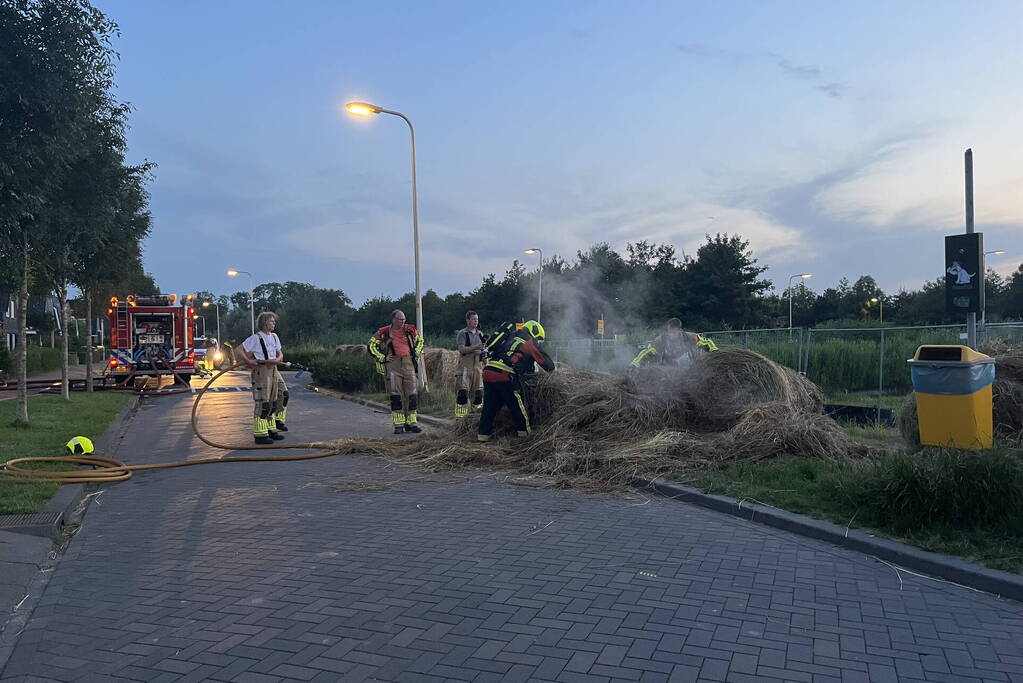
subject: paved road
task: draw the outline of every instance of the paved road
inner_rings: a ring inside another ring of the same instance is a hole
[[[557,492],[515,485],[502,475],[480,472],[433,475],[368,457],[352,456],[288,464],[224,464],[142,474],[97,496],[84,526],[56,571],[0,678],[7,680],[269,681],[274,680],[355,681],[851,681],[1023,681],[1023,605],[896,571],[861,555],[666,499]],[[209,455],[188,431],[189,396],[146,399],[117,458],[140,462]],[[291,438],[352,434],[385,436],[391,430],[387,416],[301,390],[294,382]],[[220,392],[202,412],[209,432],[242,439],[250,405],[244,392]]]

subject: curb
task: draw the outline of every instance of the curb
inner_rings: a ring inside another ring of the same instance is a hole
[[[390,413],[390,407],[384,404],[359,397],[355,395],[346,394],[314,385],[311,384],[306,387],[314,392],[319,393],[333,398],[351,402]],[[418,420],[434,426],[450,426],[454,421],[427,415],[420,414],[416,416]]]
[[[1023,602],[1023,576],[989,568],[954,557],[926,551],[895,541],[789,512],[780,509],[723,496],[705,493],[697,489],[663,480],[636,478],[630,483],[633,487],[653,490],[669,498],[696,505],[804,536],[828,542],[837,546],[860,552],[905,568],[999,596]]]

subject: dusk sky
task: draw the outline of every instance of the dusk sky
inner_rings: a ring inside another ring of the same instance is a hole
[[[144,261],[164,292],[234,292],[248,285],[225,275],[228,267],[253,271],[257,282],[296,280],[344,290],[358,303],[377,294],[396,296],[413,288],[408,128],[391,115],[357,119],[341,110],[348,100],[364,100],[408,114],[416,127],[424,289],[469,291],[490,271],[502,275],[516,258],[535,268],[528,246],[568,258],[602,240],[621,250],[630,241],[670,242],[691,255],[709,231],[746,236],[779,291],[793,273],[813,272],[813,290],[871,273],[890,294],[942,275],[943,235],[964,232],[963,151],[975,150],[976,224],[988,250],[1005,249],[987,263],[1007,275],[1023,260],[1023,2],[826,3],[822,2],[314,2],[97,0],[97,6],[121,25],[118,96],[132,104],[129,159],[159,163],[151,189],[154,226]]]

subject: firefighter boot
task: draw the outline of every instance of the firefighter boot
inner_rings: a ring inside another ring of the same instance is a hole
[[[269,445],[273,443],[273,439],[269,435],[269,421],[260,417],[254,417],[253,430],[254,440],[257,445]]]
[[[284,392],[283,403],[281,410],[273,414],[273,418],[276,430],[278,431],[285,432],[289,430],[285,423],[286,419],[288,398],[289,398],[288,392]]]
[[[483,403],[483,390],[476,390],[474,393],[473,406],[473,410],[481,410]]]
[[[391,415],[395,434],[400,434],[404,432],[404,427],[406,423],[406,417],[402,409],[402,400],[400,394],[390,394]]]
[[[406,417],[406,423],[404,428],[406,432],[417,433],[421,433],[422,429],[417,425],[417,394],[413,394],[408,397],[408,413]]]
[[[456,418],[463,418],[467,416],[469,412],[468,401],[468,392],[464,389],[459,389],[457,393],[455,410],[454,414]]]

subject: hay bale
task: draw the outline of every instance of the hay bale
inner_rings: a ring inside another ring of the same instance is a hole
[[[823,415],[821,391],[802,377],[753,352],[729,349],[706,355],[696,368],[651,367],[621,375],[582,371],[561,371],[523,376],[523,397],[530,409],[533,432],[526,438],[513,438],[515,431],[507,411],[500,412],[491,442],[477,443],[478,416],[474,415],[414,440],[364,440],[366,451],[399,461],[417,463],[432,469],[496,467],[538,475],[552,485],[597,490],[620,488],[639,475],[649,477],[719,467],[730,462],[793,456],[836,460],[861,455],[859,448],[834,421]],[[455,352],[429,348],[423,357],[434,382],[444,381],[445,354],[457,363]],[[345,441],[342,452],[359,452],[358,440]]]
[[[785,457],[800,457],[834,461],[848,459],[855,454],[856,447],[843,429],[831,418],[822,414],[803,411],[788,403],[768,403],[755,406],[745,412],[735,426],[715,440],[715,455],[726,462],[745,461],[756,461]]]
[[[369,355],[368,347],[364,344],[347,344],[343,345],[339,345],[335,348],[334,355],[349,355],[358,356]]]
[[[432,386],[454,388],[456,387],[459,368],[459,353],[453,350],[436,348],[427,348],[423,350],[421,362],[425,363],[425,369],[428,380]]]
[[[823,409],[823,395],[819,388],[797,373],[774,362],[754,351],[740,348],[725,348],[698,356],[687,372],[687,390],[691,398],[693,410],[690,427],[704,431],[723,431],[735,425],[750,408],[763,403],[781,403],[789,406],[794,410],[809,413],[821,413]]]

